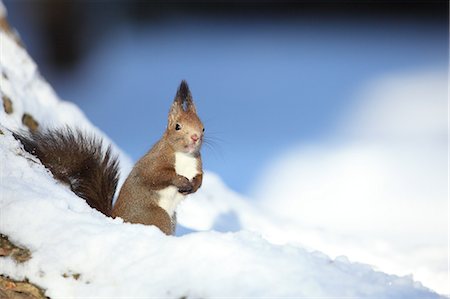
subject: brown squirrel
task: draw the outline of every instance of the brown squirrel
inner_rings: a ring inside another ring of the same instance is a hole
[[[56,179],[69,185],[72,191],[87,202],[92,207],[109,216],[122,218],[126,222],[154,225],[166,234],[170,235],[175,233],[176,217],[175,210],[179,202],[188,194],[196,192],[201,185],[203,176],[200,149],[203,141],[204,127],[197,114],[189,88],[186,82],[182,81],[179,87],[168,116],[168,125],[161,139],[137,162],[121,188],[117,201],[112,208],[112,203],[118,180],[118,158],[112,156],[110,146],[106,151],[102,150],[102,142],[97,138],[83,134],[80,130],[62,129],[51,129],[28,133],[14,133],[15,138],[21,141],[26,151],[38,157],[41,161],[52,173]]]

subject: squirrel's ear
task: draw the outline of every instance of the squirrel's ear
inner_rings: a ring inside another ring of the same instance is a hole
[[[174,100],[169,113],[169,125],[173,123],[177,118],[177,117],[184,109],[183,105],[184,106],[186,102],[186,98],[191,95],[190,94],[189,89],[186,82],[183,80],[180,85],[178,89]]]
[[[185,112],[190,111],[196,114],[196,109],[192,99],[192,96],[187,83],[184,79],[182,81],[178,89],[173,103],[170,110],[169,115],[169,124],[173,123],[177,117],[181,112]]]
[[[195,113],[196,113],[196,110],[189,87],[186,81],[184,80],[183,79],[178,89],[177,94],[175,98],[175,101],[181,104],[183,111],[191,111]]]
[[[187,82],[184,80],[182,80],[179,86],[176,96],[175,100],[179,100],[181,103],[185,103],[188,99],[191,99],[191,95]]]
[[[197,112],[196,113],[196,108],[193,102],[192,98],[189,98],[189,100],[186,100],[186,110],[189,111],[190,111],[196,114]]]

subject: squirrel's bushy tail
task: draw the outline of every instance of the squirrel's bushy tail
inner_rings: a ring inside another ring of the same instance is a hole
[[[117,186],[119,174],[117,157],[112,156],[110,145],[105,152],[102,148],[102,141],[94,136],[84,134],[78,130],[73,130],[69,128],[63,129],[48,129],[31,133],[14,132],[14,137],[22,143],[26,151],[39,158],[43,165],[47,167],[58,180],[69,185],[72,191],[87,202],[92,207],[109,216],[111,214],[113,197]]]

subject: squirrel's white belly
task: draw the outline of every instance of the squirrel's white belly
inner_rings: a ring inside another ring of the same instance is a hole
[[[191,180],[199,173],[198,170],[198,160],[193,156],[192,155],[180,152],[176,152],[175,155],[175,169],[177,174],[180,175],[184,176],[190,180]]]
[[[177,206],[185,196],[185,195],[179,193],[177,187],[173,186],[170,186],[165,188],[158,191],[159,195],[159,203],[158,201],[159,206],[163,209],[168,213],[170,217],[172,217],[175,211]]]
[[[192,155],[179,152],[175,153],[175,170],[178,175],[182,175],[191,180],[198,174],[198,160],[194,157]],[[159,206],[162,208],[172,217],[178,204],[185,198],[185,195],[179,193],[177,187],[174,186],[170,186],[165,188],[158,191],[159,195]]]

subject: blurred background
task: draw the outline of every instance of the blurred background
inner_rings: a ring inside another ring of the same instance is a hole
[[[200,115],[206,125],[206,134],[212,145],[203,148],[204,168],[219,175],[207,175],[203,189],[179,208],[179,234],[200,230],[234,231],[244,229],[257,231],[272,242],[297,244],[323,252],[332,257],[346,255],[352,260],[370,264],[383,271],[400,275],[412,275],[427,286],[443,294],[450,294],[448,286],[448,121],[449,1],[391,1],[250,2],[224,1],[181,3],[170,1],[5,1],[10,24],[16,28],[43,75],[63,99],[76,103],[94,124],[109,135],[134,160],[139,159],[161,135],[165,128],[169,107],[181,80],[186,79],[189,83]]]
[[[448,61],[448,5],[445,1],[413,2],[343,2],[336,1],[314,2],[239,2],[231,1],[184,3],[161,1],[6,1],[9,20],[20,34],[31,55],[37,62],[43,75],[63,99],[75,102],[99,128],[104,131],[135,160],[141,157],[161,135],[166,125],[166,114],[179,82],[185,78],[189,83],[200,114],[206,125],[206,132],[213,145],[203,150],[205,168],[218,173],[233,190],[248,194],[255,188],[255,180],[268,162],[292,146],[334,136],[336,126],[358,99],[356,95],[364,84],[385,74],[435,69],[446,70]]]

